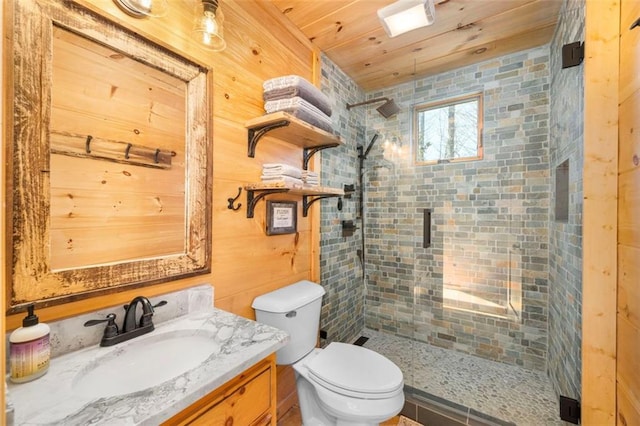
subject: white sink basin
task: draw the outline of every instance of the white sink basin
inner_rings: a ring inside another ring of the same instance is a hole
[[[127,394],[148,389],[180,375],[198,366],[211,356],[220,352],[220,348],[211,335],[194,330],[180,330],[163,333],[146,335],[115,346],[111,352],[93,361],[81,370],[73,379],[72,388],[74,392],[91,397],[107,397]]]

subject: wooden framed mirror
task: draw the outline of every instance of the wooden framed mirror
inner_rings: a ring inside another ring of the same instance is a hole
[[[19,311],[27,302],[45,306],[137,286],[142,286],[210,272],[211,241],[212,153],[211,70],[146,40],[139,35],[69,1],[13,0],[6,26],[11,67],[6,66],[7,107],[7,137],[11,158],[8,207],[12,208],[7,230],[9,284],[7,312]]]

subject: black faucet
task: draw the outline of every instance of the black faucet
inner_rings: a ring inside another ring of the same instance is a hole
[[[145,296],[136,296],[129,304],[124,306],[126,312],[123,324],[123,333],[127,333],[139,328],[150,328],[149,332],[155,328],[152,322],[152,318],[154,311],[150,301]],[[142,305],[142,316],[140,317],[139,324],[136,324],[136,313],[138,304]]]
[[[131,339],[150,332],[154,330],[154,326],[152,319],[154,308],[161,306],[166,305],[167,301],[161,301],[154,306],[146,297],[141,296],[137,296],[128,304],[124,306],[125,312],[125,317],[120,331],[115,321],[117,315],[113,313],[108,314],[106,319],[96,320],[90,320],[84,323],[85,327],[107,322],[104,334],[100,344],[102,346],[111,346]],[[138,304],[142,306],[142,313],[138,322],[136,320],[136,313]]]

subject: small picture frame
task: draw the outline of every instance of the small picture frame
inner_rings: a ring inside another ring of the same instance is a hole
[[[275,201],[267,200],[266,209],[266,216],[267,220],[266,231],[267,235],[278,235],[295,233],[297,230],[297,201]]]

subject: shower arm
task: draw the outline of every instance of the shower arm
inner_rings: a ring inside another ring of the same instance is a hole
[[[386,102],[390,101],[390,99],[386,97],[381,97],[383,98],[377,98],[362,102],[354,104],[347,104],[347,110],[349,110],[352,108],[359,106],[371,104],[373,103],[385,101]]]

